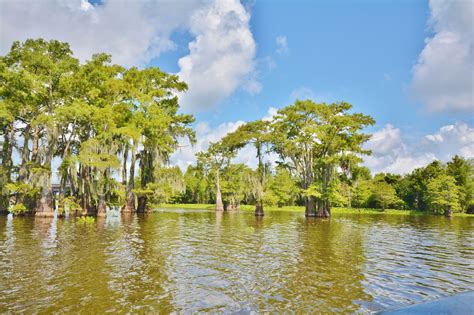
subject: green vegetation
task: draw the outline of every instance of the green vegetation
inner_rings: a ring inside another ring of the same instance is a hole
[[[66,42],[38,40],[28,40],[23,43],[15,42],[7,55],[0,57],[0,135],[2,139],[0,178],[0,212],[9,209],[18,213],[25,208],[41,216],[52,216],[55,201],[64,209],[82,214],[104,215],[109,205],[121,205],[124,212],[146,212],[155,204],[165,201],[183,188],[182,175],[179,169],[166,167],[166,162],[171,153],[178,147],[178,137],[187,137],[194,141],[194,133],[190,126],[194,119],[191,115],[178,114],[178,99],[176,94],[186,91],[187,87],[177,76],[164,73],[159,68],[129,69],[111,63],[111,56],[97,53],[82,65],[75,57]],[[52,181],[52,162],[56,157],[62,161],[59,170],[59,194],[53,198]],[[17,161],[13,161],[15,151],[21,158]]]
[[[352,111],[352,105],[345,102],[326,104],[302,99],[280,109],[274,117],[246,123],[197,154],[197,163],[188,167],[184,175],[178,167],[169,166],[169,157],[178,147],[178,139],[187,138],[194,144],[195,134],[191,127],[194,116],[179,113],[178,94],[186,91],[187,85],[175,75],[165,73],[158,68],[126,68],[111,63],[111,56],[98,53],[82,64],[75,58],[67,43],[30,39],[23,43],[15,42],[7,55],[0,57],[0,212],[9,211],[16,214],[34,213],[39,216],[52,216],[54,209],[76,215],[105,215],[108,207],[119,207],[123,213],[147,212],[163,203],[201,204],[219,211],[238,209],[255,209],[255,215],[262,216],[265,209],[304,209],[306,216],[330,217],[331,210],[357,212],[359,208],[380,209],[360,211],[375,213],[411,209],[400,213],[424,213],[445,214],[474,212],[474,162],[457,156],[446,164],[436,161],[403,176],[392,174],[373,174],[361,164],[363,156],[372,153],[364,149],[364,143],[371,138],[363,129],[375,123],[372,117]],[[254,147],[257,163],[255,169],[232,162],[240,149]],[[54,159],[60,161],[58,173],[53,175]],[[54,196],[52,181],[55,176],[59,183]]]
[[[473,196],[474,180],[474,162],[456,156],[446,164],[435,161],[404,176],[399,175],[382,173],[372,176],[367,168],[357,165],[353,165],[350,173],[341,168],[335,176],[331,194],[331,204],[340,212],[342,208],[350,212],[362,212],[366,213],[369,208],[374,213],[395,211],[399,213],[422,214],[474,214]],[[300,211],[305,204],[305,198],[308,192],[303,189],[301,183],[293,173],[281,164],[274,170],[270,170],[270,165],[266,164],[266,184],[264,188],[264,204],[267,209],[277,210],[279,209]],[[175,200],[179,208],[187,208],[187,203],[192,208],[209,209],[209,204],[214,203],[213,184],[203,176],[195,177],[197,167],[192,166],[188,168],[184,178],[186,190],[180,197]],[[256,203],[252,183],[252,176],[256,176],[254,170],[247,170],[240,173],[239,182],[242,176],[246,176],[247,185],[241,185],[245,189],[240,192],[243,197],[239,208],[246,210],[253,208]],[[199,191],[191,184],[199,182]],[[202,197],[199,200],[195,198],[188,198],[198,194]],[[233,177],[226,174],[228,168],[224,168],[223,176]],[[318,197],[318,191],[312,193]],[[229,164],[230,169],[233,165]]]
[[[386,209],[358,208],[332,207],[331,212],[335,214],[375,214],[398,215],[413,215],[417,216],[424,215],[437,215],[434,213],[412,210]],[[163,204],[158,207],[158,209],[173,209],[196,210],[215,210],[215,204],[184,204],[176,203],[174,204]],[[279,212],[294,212],[305,213],[305,206],[285,206],[281,207],[275,206],[266,206],[266,211]],[[255,210],[254,205],[241,205],[240,210],[249,212]],[[453,216],[468,217],[474,217],[474,214],[460,213],[453,213]]]

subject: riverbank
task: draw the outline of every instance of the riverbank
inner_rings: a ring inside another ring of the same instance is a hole
[[[354,208],[349,208],[333,207],[331,210],[333,214],[374,214],[397,215],[410,215],[414,216],[431,215],[436,215],[436,214],[413,210],[405,210],[387,209],[383,211],[380,209]],[[163,204],[158,207],[161,208],[170,209],[199,210],[215,210],[215,204]],[[304,206],[286,206],[282,207],[272,206],[265,206],[263,211],[275,211],[298,212],[304,212]],[[255,206],[253,205],[240,205],[240,211],[255,211]],[[451,215],[458,217],[474,217],[474,214],[460,213],[454,213]]]

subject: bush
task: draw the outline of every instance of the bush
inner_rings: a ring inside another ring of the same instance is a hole
[[[23,203],[18,203],[20,204],[16,204],[10,207],[9,212],[15,215],[18,215],[26,213],[28,211],[26,207]]]
[[[95,223],[95,218],[90,216],[87,216],[83,217],[78,217],[76,221],[79,224],[91,224]]]

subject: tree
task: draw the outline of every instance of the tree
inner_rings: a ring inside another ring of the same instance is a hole
[[[276,198],[276,204],[280,207],[287,205],[292,205],[297,197],[299,190],[296,184],[289,171],[282,167],[278,167],[274,178],[272,178],[269,189]]]
[[[262,120],[258,120],[253,122],[247,123],[239,127],[236,131],[229,134],[223,139],[223,144],[227,146],[233,150],[237,150],[244,147],[248,144],[254,145],[256,152],[256,156],[258,160],[257,171],[257,180],[251,181],[255,195],[256,203],[255,216],[264,216],[263,204],[265,188],[266,170],[264,159],[264,155],[268,152],[268,148],[264,153],[264,148],[270,144],[270,133],[269,122]]]
[[[357,113],[351,115],[348,111],[352,108],[351,104],[345,102],[328,104],[323,103],[319,104],[315,103],[310,100],[302,101],[297,100],[295,103],[279,110],[272,124],[272,150],[279,155],[282,163],[293,173],[298,176],[305,195],[306,216],[330,217],[330,202],[335,171],[344,156],[350,154],[369,154],[370,152],[362,149],[362,144],[368,140],[370,136],[360,132],[364,127],[373,124],[374,120],[369,116]]]
[[[472,163],[465,159],[456,155],[447,164],[446,173],[454,178],[459,191],[460,205],[463,210],[467,210],[472,201],[474,197],[474,167]]]
[[[373,202],[375,207],[380,207],[383,211],[389,206],[397,202],[398,198],[395,190],[392,185],[389,184],[384,181],[377,181],[373,187],[373,192],[370,198]]]
[[[452,176],[443,174],[431,179],[427,185],[427,200],[429,201],[429,205],[428,209],[434,212],[449,215],[452,211],[456,212],[461,210],[459,199],[459,190],[456,184],[456,179]]]
[[[122,204],[124,212],[147,211],[148,194],[137,195],[136,191],[169,191],[176,183],[167,172],[165,178],[171,182],[163,183],[160,171],[166,166],[169,157],[178,146],[178,138],[187,137],[193,144],[195,136],[190,124],[195,120],[193,116],[178,113],[179,106],[177,95],[188,88],[177,76],[162,72],[159,68],[129,69],[111,63],[111,55],[97,54],[83,64],[73,57],[68,44],[53,40],[27,40],[23,43],[15,42],[7,55],[0,57],[0,135],[2,139],[0,174],[0,211],[6,210],[9,202],[24,204],[27,209],[35,209],[36,215],[47,216],[53,215],[52,176],[52,159],[58,157],[62,161],[59,170],[60,184],[58,204],[79,204],[87,213],[104,215],[109,204],[115,205]],[[15,148],[20,152],[20,162],[16,166],[12,158]],[[14,184],[22,189],[6,189],[8,184]],[[137,165],[140,187],[135,186]],[[23,137],[22,148],[18,147],[17,137]],[[121,182],[116,181],[116,175],[121,171]]]
[[[215,177],[216,197],[216,211],[224,211],[224,206],[222,198],[221,184],[220,181],[221,174],[225,167],[229,165],[232,158],[235,157],[236,153],[234,148],[223,144],[222,142],[217,142],[215,143],[211,143],[207,151],[197,153],[198,166],[199,165],[205,170],[206,174],[211,175],[210,173],[213,173]]]

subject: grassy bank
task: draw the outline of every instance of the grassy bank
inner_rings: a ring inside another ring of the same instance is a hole
[[[331,209],[332,213],[339,214],[357,214],[361,213],[368,214],[378,214],[401,215],[435,215],[433,214],[420,211],[410,210],[403,210],[387,209],[383,211],[380,209],[369,209],[343,208],[335,207]],[[206,210],[215,210],[215,204],[162,204],[159,208],[173,209]],[[270,206],[265,206],[264,209],[266,211],[276,211],[299,212],[304,212],[304,207],[300,206],[286,206],[282,207]],[[255,206],[253,205],[241,205],[241,211],[255,211]],[[453,213],[453,216],[457,216],[474,217],[474,214],[458,213]]]

